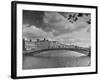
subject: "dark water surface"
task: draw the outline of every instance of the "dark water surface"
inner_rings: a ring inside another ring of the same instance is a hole
[[[76,67],[85,66],[89,66],[90,62],[90,58],[89,57],[84,55],[84,54],[76,52],[70,51],[46,51],[48,52],[43,52],[37,55],[33,56],[23,56],[23,69],[33,69],[48,68],[55,68],[60,67],[58,68],[63,67]]]

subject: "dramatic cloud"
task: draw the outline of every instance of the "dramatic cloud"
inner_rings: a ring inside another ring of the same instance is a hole
[[[46,37],[48,35],[46,34],[47,33],[40,29],[40,28],[38,28],[32,25],[32,26],[29,26],[27,23],[26,25],[23,25],[23,37],[31,38],[32,39],[33,38],[33,39],[37,39],[37,38],[43,38],[43,37]],[[29,26],[29,27],[28,26]]]
[[[50,32],[52,31],[55,36],[56,36],[66,33],[70,33],[76,31],[78,31],[86,27],[88,27],[88,25],[85,21],[84,19],[87,19],[85,17],[81,19],[74,23],[73,24],[68,21],[68,19],[67,19],[63,16],[60,14],[56,12],[45,12],[44,15],[44,20],[43,18],[45,27],[44,29],[45,31]]]
[[[91,41],[90,40],[90,34],[91,30],[90,32],[91,27],[90,27],[91,25],[85,22],[90,19],[90,16],[86,17],[87,16],[79,17],[77,21],[73,23],[69,22],[68,19],[59,13],[57,12],[41,12],[40,13],[36,12],[33,12],[31,13],[32,17],[29,15],[27,16],[30,16],[26,18],[24,14],[24,18],[25,18],[23,25],[23,38],[36,39],[46,38],[46,39],[50,40],[54,41],[53,40],[61,42],[59,43],[70,44],[74,44],[80,46],[87,47],[89,46]],[[38,17],[38,15],[36,15],[36,13],[40,14]],[[30,22],[30,18],[31,20],[31,25]],[[39,19],[39,16],[41,17]],[[33,17],[34,19],[31,18]],[[41,13],[43,14],[41,15]],[[39,23],[40,21],[40,25]],[[28,15],[28,12],[27,13]]]
[[[52,32],[46,32],[40,28],[36,27],[37,26],[27,24],[23,24],[23,32],[22,30],[23,34],[23,38],[34,39],[44,39],[45,38],[52,41],[53,40],[55,40],[53,35]]]
[[[66,19],[58,13],[55,12],[45,12],[45,14],[44,14],[44,19],[43,20],[44,20],[44,23],[46,27],[45,28],[44,30],[46,30],[46,31],[53,31],[54,34],[55,36],[57,34],[66,32],[66,29],[69,27],[69,25],[67,27],[66,24],[67,24]],[[66,27],[65,27],[66,26]]]

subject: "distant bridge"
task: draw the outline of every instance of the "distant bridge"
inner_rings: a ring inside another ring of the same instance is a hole
[[[37,54],[43,54],[41,52],[49,51],[60,50],[62,50],[73,51],[78,52],[84,54],[88,56],[90,55],[90,51],[85,49],[73,48],[52,48],[48,49],[44,49],[36,50],[27,51],[23,51],[23,54],[26,55],[33,56]]]

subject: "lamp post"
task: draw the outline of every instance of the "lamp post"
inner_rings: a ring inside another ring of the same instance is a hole
[[[23,38],[23,50],[27,50],[25,48],[25,40]]]

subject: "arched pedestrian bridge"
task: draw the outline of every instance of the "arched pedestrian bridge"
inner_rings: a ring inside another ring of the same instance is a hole
[[[37,54],[42,54],[42,52],[48,51],[61,50],[73,51],[78,52],[84,54],[88,56],[90,55],[90,53],[89,49],[76,48],[51,48],[49,49],[43,49],[35,50],[27,51],[23,51],[23,54],[26,55],[33,56]]]

